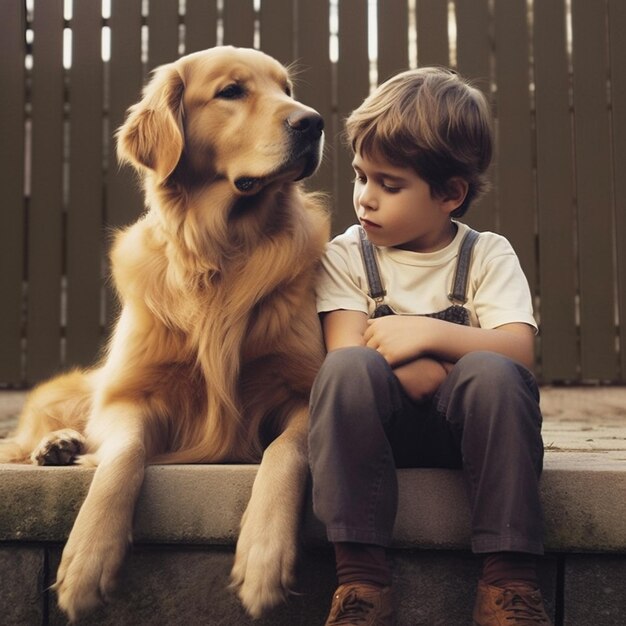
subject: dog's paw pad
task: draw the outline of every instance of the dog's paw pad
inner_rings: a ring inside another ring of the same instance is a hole
[[[85,438],[79,433],[71,429],[66,429],[51,433],[43,439],[31,455],[31,459],[34,464],[41,465],[57,466],[70,465],[74,463],[77,456],[83,453],[85,448]]]

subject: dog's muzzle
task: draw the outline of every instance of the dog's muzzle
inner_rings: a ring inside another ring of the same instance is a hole
[[[299,181],[312,175],[317,169],[321,160],[324,124],[323,118],[312,109],[294,111],[285,121],[285,124],[290,141],[290,150],[284,162],[275,173],[264,177],[257,177],[243,176],[236,179],[234,184],[238,191],[247,195],[256,193],[267,184],[288,172],[293,172],[294,177],[292,180]]]

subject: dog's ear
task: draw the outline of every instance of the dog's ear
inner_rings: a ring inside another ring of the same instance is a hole
[[[175,168],[181,156],[183,149],[182,106],[182,96],[184,88],[183,80],[177,69],[172,64],[162,66],[156,69],[152,79],[144,90],[142,100],[129,108],[126,120],[117,133],[117,151],[119,162],[127,162],[138,168],[145,167],[155,172],[160,182],[166,180]]]

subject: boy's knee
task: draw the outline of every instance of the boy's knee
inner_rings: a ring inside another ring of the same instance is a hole
[[[469,411],[477,420],[488,419],[490,415],[498,415],[500,420],[504,421],[509,418],[516,419],[518,415],[532,415],[532,422],[540,420],[539,401],[539,390],[532,372],[516,361],[499,354],[491,352],[472,352],[461,358],[450,375],[450,394],[446,400],[453,413],[465,414]]]
[[[512,362],[509,358],[494,352],[484,351],[474,351],[465,355],[457,362],[457,366],[476,375],[490,374],[502,366],[507,367]]]
[[[370,377],[385,373],[389,368],[384,358],[376,351],[370,348],[358,346],[350,346],[352,347],[341,348],[328,353],[318,375],[319,378],[328,377],[335,379],[345,376],[350,380],[364,376]]]
[[[519,385],[529,389],[535,394],[537,387],[534,375],[526,367],[512,359],[494,352],[482,351],[470,352],[460,359],[455,366],[461,379],[465,381],[470,381],[474,385],[480,387],[484,386],[490,389],[510,390]]]
[[[488,424],[494,420],[499,424],[516,431],[514,424],[525,424],[531,427],[533,431],[541,424],[541,413],[539,407],[539,393],[537,384],[533,375],[527,368],[515,361],[502,355],[490,352],[474,352],[465,356],[457,362],[456,382],[453,402],[457,408],[463,407],[461,414],[466,415],[465,421],[467,427],[470,423],[479,428],[481,423]],[[460,395],[456,395],[456,391],[461,391]]]
[[[330,416],[340,414],[345,414],[342,419],[347,420],[349,417],[377,411],[389,395],[389,379],[393,376],[393,372],[383,357],[373,349],[358,346],[339,349],[328,353],[314,383],[311,395],[311,421],[316,421],[322,416]]]

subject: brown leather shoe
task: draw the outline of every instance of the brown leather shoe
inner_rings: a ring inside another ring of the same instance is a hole
[[[478,585],[477,595],[473,615],[473,626],[552,626],[552,623],[546,614],[541,594],[539,590],[524,584],[514,585],[504,588],[488,585],[481,580]]]
[[[324,626],[393,626],[395,622],[391,587],[382,588],[362,583],[350,583],[339,586],[334,595],[329,616]]]

